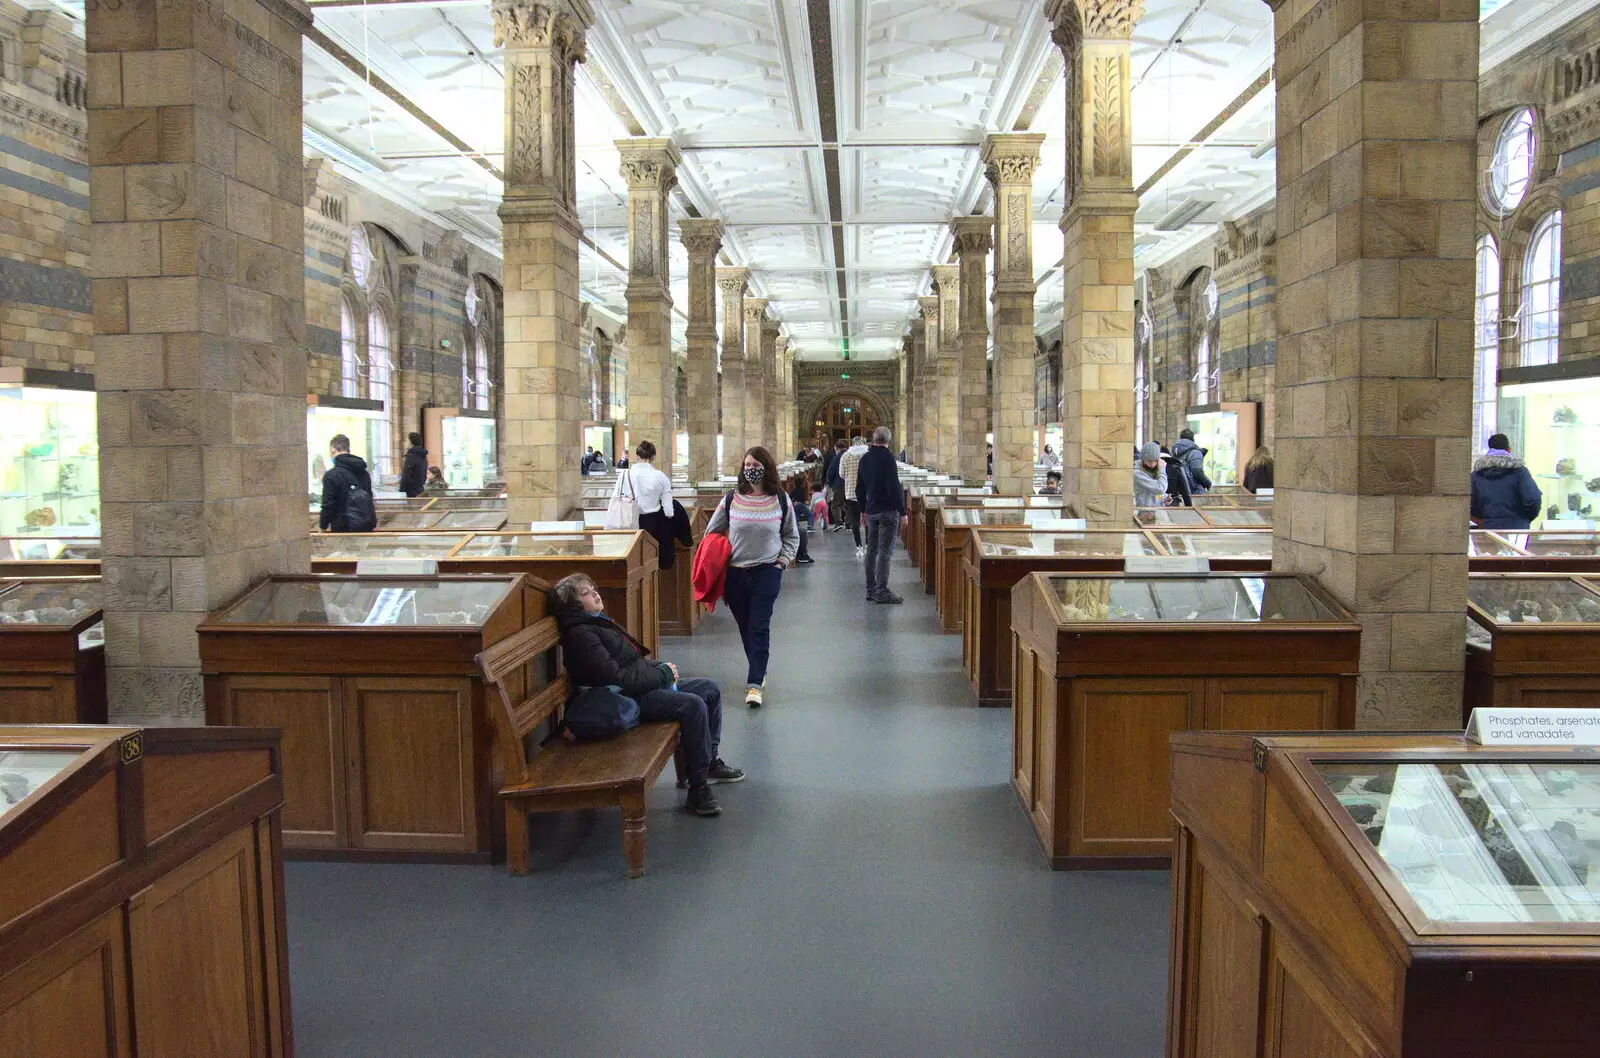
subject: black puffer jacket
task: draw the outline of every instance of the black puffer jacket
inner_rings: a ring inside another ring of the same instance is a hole
[[[428,450],[421,446],[412,445],[405,454],[398,487],[408,498],[420,495],[427,480],[427,460]]]
[[[1539,516],[1542,503],[1542,494],[1522,460],[1511,456],[1486,455],[1476,460],[1471,477],[1470,513],[1484,529],[1515,530],[1528,530],[1532,519]]]
[[[346,451],[333,457],[333,465],[324,475],[319,524],[320,530],[341,533],[349,531],[347,519],[347,505],[351,486],[358,486],[369,494],[373,490],[366,461]]]
[[[563,650],[563,662],[575,687],[618,685],[626,697],[636,698],[671,684],[670,674],[663,667],[648,657],[648,650],[624,629],[602,614],[590,615],[579,609],[564,608],[556,611]]]

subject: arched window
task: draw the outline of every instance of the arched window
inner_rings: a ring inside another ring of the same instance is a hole
[[[340,312],[341,396],[353,398],[359,396],[359,364],[358,341],[355,328],[353,311],[348,301],[341,300]]]
[[[1191,325],[1193,329],[1193,405],[1207,404],[1215,399],[1216,353],[1219,294],[1214,277],[1207,271],[1204,285],[1193,284],[1194,298],[1191,304]]]
[[[390,474],[392,438],[392,424],[397,409],[392,398],[392,348],[390,327],[383,310],[374,308],[368,317],[368,399],[384,401],[384,413],[380,418],[374,441],[373,474]]]
[[[1532,181],[1536,142],[1534,115],[1531,109],[1525,108],[1511,114],[1504,123],[1498,136],[1488,176],[1488,194],[1491,206],[1502,215],[1508,214],[1520,204]]]
[[[371,269],[373,257],[371,245],[363,226],[358,224],[351,231],[349,247],[351,276],[357,286],[365,290],[369,288],[371,276]]]
[[[490,373],[488,344],[480,327],[474,331],[472,407],[481,411],[490,411]]]
[[[1561,260],[1561,212],[1556,210],[1539,222],[1531,237],[1523,267],[1523,287],[1521,331],[1521,365],[1526,366],[1556,363],[1558,355],[1559,307]]]
[[[1147,367],[1152,341],[1153,325],[1147,308],[1136,303],[1136,327],[1134,391],[1135,443],[1141,446],[1146,436],[1146,409],[1149,389]]]
[[[1487,436],[1497,430],[1497,394],[1499,359],[1499,313],[1500,269],[1497,244],[1491,235],[1484,235],[1478,242],[1476,252],[1475,309],[1475,343],[1473,385],[1473,412],[1472,443],[1475,449],[1485,443]]]

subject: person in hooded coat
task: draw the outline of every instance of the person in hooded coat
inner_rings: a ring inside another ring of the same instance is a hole
[[[1488,439],[1488,452],[1475,461],[1471,477],[1470,513],[1482,529],[1525,530],[1530,528],[1531,520],[1539,515],[1542,504],[1542,493],[1522,461],[1511,454],[1507,435],[1497,432]]]
[[[1173,444],[1171,453],[1174,458],[1182,462],[1187,473],[1187,480],[1193,492],[1204,492],[1212,489],[1212,484],[1204,469],[1204,459],[1205,451],[1195,443],[1193,429],[1184,428],[1180,433],[1179,439]]]
[[[1139,451],[1139,458],[1134,469],[1134,494],[1136,507],[1158,507],[1164,505],[1164,498],[1167,491],[1167,472],[1159,445],[1154,442],[1146,442]]]
[[[330,441],[331,468],[324,474],[319,521],[319,529],[324,532],[342,533],[354,531],[349,521],[349,497],[353,487],[358,487],[366,493],[370,500],[372,485],[367,464],[362,458],[350,453],[350,441],[345,434],[336,434]]]
[[[408,498],[420,495],[427,480],[428,463],[427,459],[428,451],[423,445],[423,436],[415,431],[408,434],[410,446],[405,454],[398,487]]]

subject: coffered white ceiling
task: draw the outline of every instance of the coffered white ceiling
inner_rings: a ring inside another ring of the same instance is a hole
[[[985,133],[1025,126],[1048,135],[1035,185],[1035,251],[1040,331],[1059,322],[1064,93],[1040,0],[594,0],[597,18],[577,90],[578,208],[587,232],[579,277],[586,299],[624,317],[625,193],[613,140],[631,135],[671,136],[684,153],[674,219],[694,212],[726,221],[723,263],[751,267],[754,294],[765,297],[803,358],[892,358],[928,284],[928,267],[950,258],[949,220],[987,205],[977,151]],[[350,170],[357,180],[410,207],[427,210],[497,254],[504,81],[487,0],[312,0],[317,25],[305,47],[306,145]],[[1134,180],[1143,187],[1136,242],[1142,267],[1164,260],[1273,197],[1272,15],[1263,0],[1148,0],[1134,39]],[[1600,0],[1484,0],[1483,58],[1498,62]],[[687,304],[682,247],[674,247],[675,300]],[[80,0],[58,1],[81,18]]]

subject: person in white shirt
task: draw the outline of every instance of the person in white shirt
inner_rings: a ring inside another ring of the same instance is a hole
[[[672,514],[672,488],[669,476],[655,467],[652,462],[657,453],[655,445],[650,440],[643,440],[635,448],[636,459],[625,471],[619,472],[613,496],[633,495],[642,516],[653,513],[664,513],[670,518]]]

